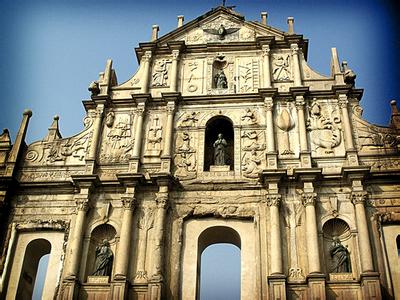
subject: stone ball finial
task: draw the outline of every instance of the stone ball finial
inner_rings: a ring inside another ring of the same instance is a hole
[[[390,101],[390,103],[392,106],[396,106],[397,105],[397,101],[394,99]]]
[[[59,116],[57,115],[56,115],[52,118],[56,121],[60,120],[59,119]]]
[[[25,109],[23,113],[23,115],[26,115],[30,117],[32,116],[32,111],[28,109]]]

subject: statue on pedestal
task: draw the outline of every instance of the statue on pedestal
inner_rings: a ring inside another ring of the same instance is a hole
[[[100,245],[96,247],[96,251],[95,252],[96,254],[94,271],[92,275],[95,276],[110,276],[112,271],[113,255],[112,251],[110,248],[109,242],[105,238]]]
[[[220,89],[224,89],[228,88],[227,78],[223,70],[220,70],[215,76],[215,84],[216,88]]]
[[[214,149],[214,165],[216,165],[221,166],[226,165],[226,151],[227,143],[222,134],[220,132],[218,135],[218,139],[215,141],[213,145]]]

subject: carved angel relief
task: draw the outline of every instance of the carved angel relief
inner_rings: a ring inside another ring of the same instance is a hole
[[[265,136],[263,131],[259,130],[248,130],[242,132],[242,148],[243,152],[242,159],[242,173],[244,177],[251,178],[258,178],[259,173],[263,167],[263,160],[265,147]]]
[[[274,81],[285,81],[290,80],[291,73],[290,68],[290,59],[289,55],[273,55],[272,66],[273,64],[273,73],[272,71]]]
[[[311,106],[310,115],[307,121],[307,128],[310,132],[312,144],[316,145],[316,151],[320,148],[325,149],[325,154],[333,153],[333,148],[334,148],[340,145],[342,139],[341,134],[342,129],[341,126],[341,121],[338,110],[332,110],[327,106],[325,110],[316,102]]]

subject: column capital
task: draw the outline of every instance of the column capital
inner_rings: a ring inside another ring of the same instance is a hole
[[[122,204],[124,209],[129,210],[133,210],[135,208],[136,204],[136,198],[132,196],[123,196],[121,200]]]
[[[83,211],[83,212],[87,212],[88,211],[90,207],[90,203],[88,197],[88,195],[76,195],[75,198],[76,208],[76,212]]]
[[[305,101],[303,96],[302,96],[299,95],[295,97],[295,104],[297,109],[303,109],[305,104]]]
[[[158,208],[160,208],[165,209],[168,205],[168,193],[164,192],[159,192],[157,193],[156,194],[156,203]]]
[[[279,194],[270,194],[266,196],[266,202],[268,206],[272,206],[279,207],[279,206],[281,202],[281,195]]]
[[[302,202],[304,206],[310,206],[308,205],[315,206],[317,195],[316,193],[303,193],[302,196]]]
[[[268,45],[262,45],[262,56],[269,56],[270,54],[270,46]]]
[[[351,194],[351,202],[355,205],[360,204],[364,205],[366,202],[368,194],[366,191],[358,191],[354,192],[354,190]]]
[[[142,57],[143,61],[146,62],[150,62],[150,61],[152,57],[152,51],[148,50],[146,51],[145,51]]]
[[[176,106],[175,102],[171,101],[169,103],[168,101],[166,108],[168,116],[169,115],[173,115],[175,112]]]
[[[290,48],[292,52],[292,54],[296,54],[297,56],[299,49],[299,47],[297,43],[292,43],[291,45],[290,43]]]
[[[264,105],[267,111],[272,111],[273,109],[274,104],[273,99],[272,97],[266,97],[264,100]]]
[[[176,49],[175,49],[173,50],[172,51],[172,55],[171,55],[173,60],[175,60],[175,61],[179,59],[180,54],[180,50]]]

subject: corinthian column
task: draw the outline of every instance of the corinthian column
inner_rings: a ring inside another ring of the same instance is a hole
[[[303,96],[296,96],[296,106],[298,118],[299,131],[300,143],[300,152],[304,152],[308,151],[308,147],[306,129],[305,125],[304,106],[305,102]]]
[[[138,102],[137,108],[135,109],[136,119],[137,120],[135,126],[135,141],[133,149],[133,158],[138,159],[140,158],[142,142],[143,123],[145,110],[145,101],[140,101],[142,102]]]
[[[348,111],[348,100],[346,95],[344,94],[339,94],[338,99],[338,103],[340,108],[343,124],[344,130],[344,134],[346,150],[354,150],[354,147],[352,133]]]
[[[164,250],[163,252],[164,246],[164,226],[166,215],[166,210],[168,203],[168,186],[160,186],[159,191],[156,196],[157,211],[156,215],[155,228],[155,242],[154,261],[152,275],[152,281],[163,281],[163,266]]]
[[[264,82],[263,87],[266,88],[270,88],[271,86],[271,81],[270,62],[270,49],[269,45],[264,45],[262,46],[263,66],[263,72]]]
[[[317,224],[316,219],[315,202],[317,197],[316,193],[303,193],[302,197],[303,205],[305,206],[306,216],[306,225],[307,247],[308,263],[309,269],[309,273],[320,273],[321,268],[320,267],[320,262],[318,242]]]
[[[68,279],[76,279],[78,276],[79,266],[79,262],[81,258],[81,253],[83,236],[86,219],[86,214],[89,208],[89,188],[81,188],[80,194],[75,195],[76,209],[76,214],[75,223],[73,231],[70,242],[69,252],[70,256],[69,264],[67,264],[67,270],[66,274]]]
[[[176,92],[177,90],[178,69],[178,64],[180,51],[178,50],[172,50],[172,57],[171,74],[170,91],[172,92]]]
[[[373,263],[372,259],[371,246],[369,238],[369,234],[365,209],[365,202],[367,198],[367,191],[353,191],[351,195],[351,200],[354,205],[355,209],[355,214],[358,233],[358,239],[359,249],[361,260],[361,269],[363,273],[373,271]]]
[[[277,194],[267,195],[267,205],[269,206],[270,214],[270,219],[271,241],[271,275],[278,274],[283,274],[282,263],[282,252],[281,243],[280,228],[279,211],[279,207],[281,199],[281,195]]]
[[[267,145],[267,168],[277,168],[277,157],[275,147],[274,127],[273,116],[273,98],[271,97],[265,97],[264,99],[264,103],[266,111],[266,123],[267,127],[266,129],[267,137],[266,141]]]
[[[294,77],[294,86],[299,87],[297,86],[302,86],[301,71],[300,65],[298,51],[299,53],[299,48],[297,44],[291,44],[292,56],[293,65]]]
[[[127,187],[126,194],[122,198],[123,210],[122,225],[121,229],[119,245],[117,249],[116,258],[115,275],[115,279],[126,279],[129,265],[130,250],[131,242],[131,236],[133,216],[133,212],[135,207],[135,186],[130,186],[132,187]]]
[[[141,93],[148,93],[149,86],[150,72],[150,65],[152,56],[152,52],[150,51],[146,51],[142,57],[141,65],[142,63],[144,64],[143,69],[143,79],[141,89]]]

